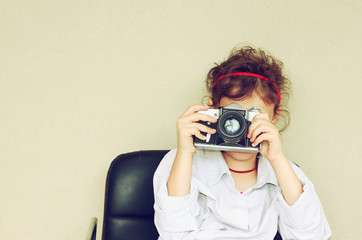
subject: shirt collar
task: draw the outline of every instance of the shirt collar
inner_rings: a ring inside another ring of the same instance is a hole
[[[255,186],[257,188],[259,188],[268,183],[278,186],[278,184],[275,173],[270,163],[265,157],[261,156],[259,159],[258,168],[258,175],[257,182]]]
[[[221,179],[224,174],[231,174],[225,161],[221,151],[216,151],[204,150],[206,164],[205,165],[207,169],[206,173],[207,175],[207,184],[210,186],[217,184]],[[259,159],[258,168],[258,175],[257,182],[254,188],[259,188],[268,183],[278,186],[278,183],[273,169],[269,162],[265,157],[261,156]]]
[[[204,158],[206,162],[205,167],[206,165],[207,182],[208,186],[212,186],[217,184],[221,179],[224,174],[230,174],[230,172],[225,161],[221,151],[215,151],[205,150],[205,158]]]

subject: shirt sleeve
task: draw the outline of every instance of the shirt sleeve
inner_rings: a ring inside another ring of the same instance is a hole
[[[153,181],[155,202],[154,206],[155,212],[155,225],[160,235],[160,239],[192,239],[192,235],[196,234],[198,227],[197,217],[200,213],[200,207],[198,201],[198,192],[197,185],[191,180],[191,189],[189,194],[182,197],[168,196],[167,186],[167,182],[172,165],[176,154],[176,150],[171,150],[163,159],[155,172]]]
[[[322,205],[315,191],[312,183],[298,167],[292,164],[293,168],[301,182],[303,186],[303,192],[297,201],[291,206],[287,204],[283,197],[281,192],[278,193],[279,225],[279,230],[284,240],[295,239],[325,240],[329,238],[331,234],[331,231],[323,210]]]

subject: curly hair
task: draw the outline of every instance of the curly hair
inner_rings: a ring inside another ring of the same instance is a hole
[[[239,100],[250,97],[253,93],[257,93],[263,100],[267,104],[275,104],[274,113],[279,115],[278,121],[277,125],[280,131],[285,130],[289,124],[290,120],[290,114],[286,107],[291,91],[291,85],[290,81],[283,73],[283,63],[279,60],[270,55],[266,54],[263,50],[254,48],[249,45],[244,47],[235,47],[232,51],[230,55],[226,60],[212,68],[207,74],[206,83],[207,88],[214,106],[218,106],[222,97],[228,97],[232,99]],[[229,76],[219,79],[221,76],[228,75],[236,72],[246,72],[261,75],[271,80],[269,82],[254,76],[241,76],[237,75]],[[281,97],[281,101],[279,104],[279,96],[275,86],[279,89]]]

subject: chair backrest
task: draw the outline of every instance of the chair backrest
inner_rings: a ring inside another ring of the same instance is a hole
[[[154,213],[153,206],[154,202],[153,191],[153,175],[159,163],[168,150],[155,150],[151,151],[142,151],[130,153],[120,155],[112,162],[108,171],[106,183],[105,200],[103,228],[102,240],[119,240],[123,239],[132,240],[141,240],[146,239],[150,240],[158,238],[158,234],[154,224]]]

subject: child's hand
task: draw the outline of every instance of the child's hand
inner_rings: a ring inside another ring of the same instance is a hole
[[[205,114],[197,113],[199,111],[205,111],[209,109],[209,106],[198,104],[200,105],[194,105],[188,108],[179,118],[177,122],[178,144],[178,152],[188,154],[195,154],[196,149],[193,143],[194,142],[193,137],[194,136],[202,140],[206,140],[206,137],[200,132],[204,132],[212,134],[216,133],[216,130],[197,122],[202,121],[216,123],[217,119]]]
[[[255,147],[259,143],[263,144],[261,148],[260,153],[268,159],[272,163],[279,159],[283,159],[284,155],[281,142],[280,133],[276,127],[271,121],[267,113],[261,113],[256,115],[253,119],[248,131],[248,137]]]

